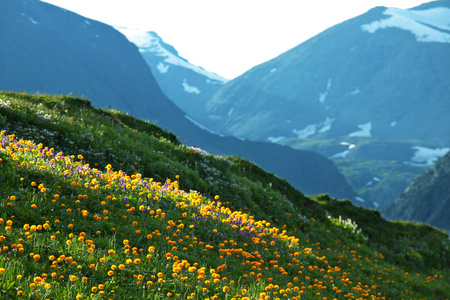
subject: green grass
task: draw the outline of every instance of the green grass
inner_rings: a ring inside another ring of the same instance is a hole
[[[181,144],[175,136],[146,121],[138,120],[120,112],[92,107],[88,100],[74,97],[0,92],[0,100],[0,160],[0,299],[111,299],[245,299],[333,299],[408,298],[445,299],[450,291],[450,256],[448,235],[427,225],[407,222],[388,222],[382,219],[377,211],[355,207],[347,200],[337,200],[325,195],[308,198],[281,179],[250,162],[237,157],[215,156]]]

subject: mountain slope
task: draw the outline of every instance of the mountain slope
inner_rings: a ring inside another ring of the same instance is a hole
[[[382,215],[388,219],[393,220],[406,220],[410,221],[423,222],[445,230],[450,231],[450,189],[449,185],[450,179],[450,151],[430,167],[410,184],[406,190],[393,203],[382,210]]]
[[[115,28],[125,35],[129,41],[135,44],[151,69],[154,76],[159,85],[166,96],[185,112],[189,115],[194,115],[204,113],[204,105],[222,85],[228,81],[224,78],[214,73],[207,71],[200,67],[191,64],[186,60],[180,56],[174,47],[165,43],[154,31],[147,32],[119,27]]]
[[[3,299],[16,299],[24,295],[53,299],[104,297],[122,299],[168,299],[176,297],[185,299],[266,298],[294,299],[303,298],[341,298],[362,297],[396,299],[404,296],[445,298],[450,289],[449,272],[450,256],[448,235],[424,224],[389,222],[382,219],[377,211],[353,206],[349,201],[340,201],[324,195],[314,200],[303,196],[284,181],[238,158],[214,156],[180,144],[173,135],[152,124],[111,109],[104,110],[91,106],[89,101],[77,97],[0,92],[0,125],[8,131],[0,131],[0,244],[0,294]]]
[[[217,131],[255,140],[279,140],[290,137],[323,139],[341,136],[360,137],[375,137],[401,140],[414,139],[433,141],[439,143],[450,143],[450,126],[447,120],[450,110],[448,95],[450,91],[450,79],[446,75],[450,69],[450,40],[449,27],[446,21],[450,15],[449,0],[432,2],[429,6],[419,7],[411,10],[377,7],[364,14],[333,27],[273,59],[250,70],[221,88],[206,106],[208,126]]]
[[[5,0],[0,2],[0,39],[7,42],[0,44],[0,89],[48,93],[70,93],[89,97],[95,106],[119,109],[140,118],[151,120],[164,128],[168,128],[188,144],[218,154],[235,154],[255,162],[264,168],[287,180],[304,193],[310,194],[330,193],[333,197],[346,198],[354,198],[356,194],[342,176],[332,162],[323,157],[313,153],[296,151],[281,146],[258,142],[248,142],[229,137],[223,137],[209,133],[191,122],[188,116],[164,95],[152,75],[151,71],[135,46],[122,35],[111,27],[39,1],[27,1]],[[321,171],[325,176],[309,176]]]

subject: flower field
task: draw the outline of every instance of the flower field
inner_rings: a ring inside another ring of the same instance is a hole
[[[61,99],[49,96],[53,106],[43,107],[41,96],[9,94],[0,94],[0,124],[3,128],[0,137],[0,299],[311,299],[445,299],[450,293],[448,265],[448,235],[422,224],[383,222],[380,226],[391,226],[374,233],[364,227],[356,214],[350,220],[346,216],[351,209],[346,202],[340,202],[322,195],[314,200],[288,190],[282,182],[254,166],[253,173],[245,173],[241,167],[243,162],[234,158],[214,156],[174,142],[175,137],[153,126],[154,132],[148,134],[150,154],[133,149],[121,153],[112,146],[121,140],[111,140],[112,131],[122,131],[123,144],[131,145],[137,130],[129,130],[123,121],[120,130],[110,121],[91,116],[90,108],[79,108],[74,116],[67,112],[75,108],[61,105]],[[69,152],[60,149],[78,138],[84,145],[83,151]],[[429,254],[422,248],[400,238],[408,239],[408,234],[414,235],[420,244],[437,245]],[[390,231],[397,245],[380,246],[384,230]],[[64,129],[66,139],[48,139],[56,125]],[[150,170],[147,159],[153,159],[154,178],[142,175]],[[365,219],[377,213],[360,210]],[[194,166],[180,159],[184,154]],[[263,184],[266,177],[271,179],[270,185]],[[47,135],[43,141],[38,138],[41,134]]]

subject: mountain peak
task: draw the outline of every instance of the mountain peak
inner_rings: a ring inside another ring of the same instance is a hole
[[[154,31],[146,31],[139,29],[133,29],[122,27],[114,27],[119,31],[126,36],[127,39],[138,47],[140,52],[151,52],[156,54],[156,55],[164,58],[161,62],[162,64],[159,69],[163,73],[167,70],[168,66],[173,65],[189,69],[212,80],[224,83],[228,80],[212,72],[207,71],[201,67],[192,64],[178,54],[174,47],[163,42],[162,38]]]

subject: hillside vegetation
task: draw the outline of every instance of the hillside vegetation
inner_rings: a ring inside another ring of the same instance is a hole
[[[448,234],[426,225],[407,222],[389,222],[382,219],[378,211],[355,207],[347,200],[337,200],[323,194],[309,199],[285,181],[238,157],[218,156],[181,144],[176,137],[153,124],[113,110],[104,110],[92,107],[89,101],[79,97],[0,92],[0,299],[356,299],[445,299],[450,294],[450,255]]]

